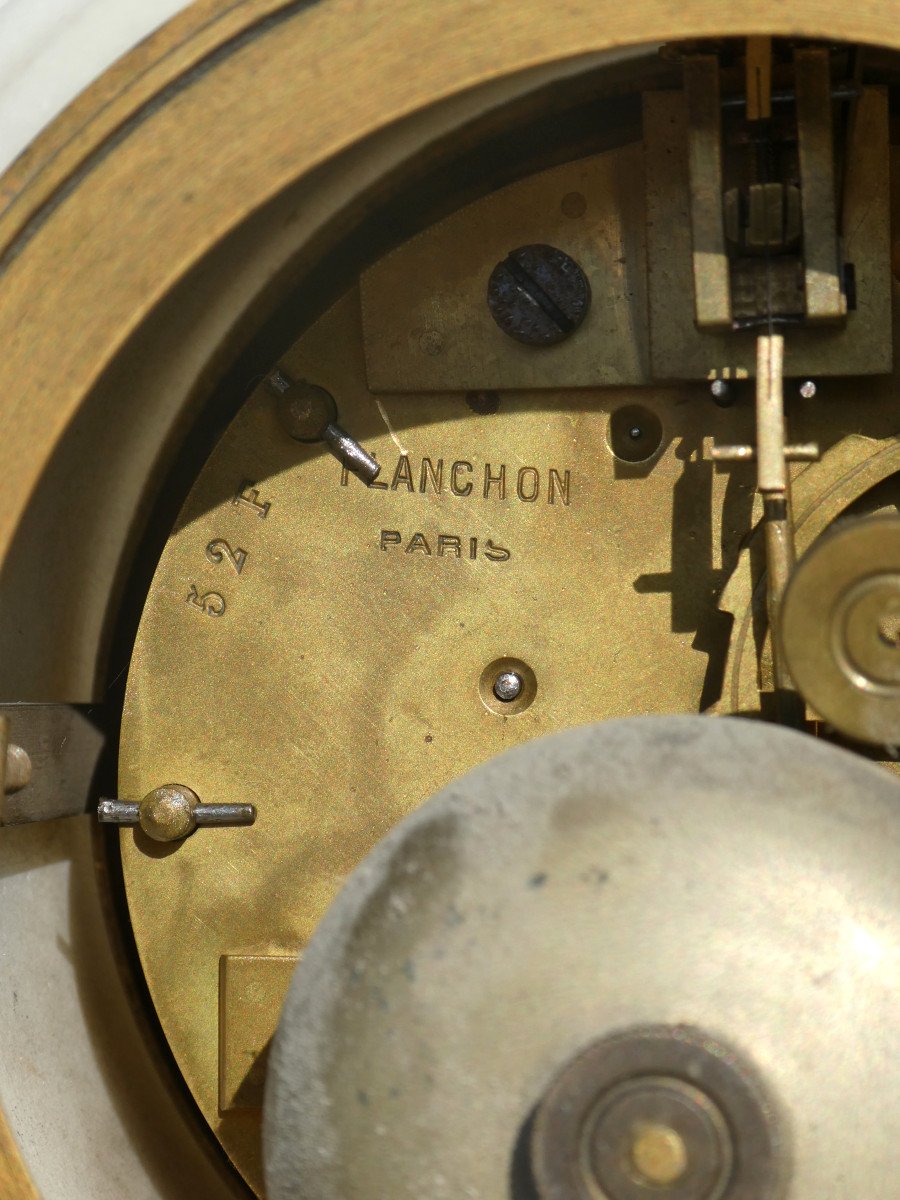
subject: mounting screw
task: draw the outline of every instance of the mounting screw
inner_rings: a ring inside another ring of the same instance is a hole
[[[801,397],[808,400],[814,398],[817,393],[817,385],[813,380],[809,379],[802,382],[799,387],[799,393]]]
[[[510,337],[524,344],[536,347],[553,345],[566,339],[581,325],[589,309],[591,297],[590,285],[580,266],[564,252],[548,245],[530,245],[513,250],[492,272],[487,289],[488,308],[499,328]]]
[[[714,379],[710,385],[710,392],[713,399],[716,404],[721,407],[730,407],[734,402],[734,397],[729,383],[723,379]]]
[[[511,671],[502,671],[494,682],[493,690],[495,697],[502,702],[510,702],[517,699],[522,692],[523,684],[523,679],[518,673]]]

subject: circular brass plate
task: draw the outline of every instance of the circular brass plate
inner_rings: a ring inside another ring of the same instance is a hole
[[[790,672],[802,694],[820,715],[842,733],[868,743],[896,745],[900,740],[900,652],[895,631],[900,613],[900,517],[887,515],[842,522],[810,548],[795,570],[783,601],[781,635]]]
[[[221,1086],[230,1061],[227,975],[236,959],[263,959],[256,984],[303,948],[347,873],[396,822],[462,771],[536,735],[624,712],[697,710],[707,659],[692,648],[693,632],[672,633],[671,597],[665,588],[637,589],[633,581],[670,564],[674,484],[682,473],[676,430],[693,441],[708,409],[684,404],[679,390],[648,393],[644,400],[670,435],[651,479],[621,478],[606,441],[609,407],[628,400],[613,389],[554,404],[541,392],[504,394],[496,414],[473,414],[464,393],[375,397],[366,386],[357,292],[352,292],[301,338],[285,360],[294,377],[312,379],[339,399],[340,420],[382,463],[381,488],[367,488],[318,446],[301,444],[286,434],[275,397],[261,385],[231,425],[202,472],[160,562],[144,610],[129,677],[120,756],[121,796],[138,798],[172,778],[193,789],[202,802],[254,802],[259,814],[253,828],[205,830],[162,850],[130,829],[122,834],[122,855],[131,919],[147,979],[168,1040],[200,1107],[247,1180],[261,1188],[258,1107],[246,1106],[247,1088]],[[506,666],[521,667],[524,695],[507,706],[489,699],[483,680]],[[504,462],[509,483],[505,498],[483,495],[484,466]],[[539,500],[519,500],[512,481],[523,463],[540,476]],[[444,473],[441,494],[421,474],[425,458]],[[550,503],[550,467],[568,484],[568,504],[557,485]],[[282,997],[266,995],[271,1034]]]
[[[267,983],[302,949],[345,875],[389,827],[460,771],[537,734],[621,713],[698,710],[714,645],[719,564],[735,558],[751,503],[749,475],[716,473],[702,450],[712,428],[725,440],[746,440],[752,415],[746,408],[718,409],[702,385],[641,390],[639,417],[654,433],[651,453],[629,462],[610,445],[609,428],[634,426],[634,389],[504,392],[482,413],[463,392],[396,395],[368,390],[359,296],[354,290],[309,330],[281,361],[288,374],[325,388],[337,401],[339,420],[383,465],[377,488],[366,489],[320,450],[289,438],[268,389],[259,387],[207,463],[159,564],[137,639],[123,726],[121,795],[136,798],[169,779],[181,780],[207,802],[255,803],[260,816],[253,830],[202,831],[161,858],[130,832],[122,839],[131,917],[149,986],[174,1053],[203,1111],[245,1178],[260,1187],[258,1083],[267,1035],[259,1026],[240,1044],[241,995],[266,994],[254,1011],[268,1014],[270,1034],[283,993]],[[493,700],[485,684],[502,665],[520,666],[527,688],[509,708]],[[721,513],[727,496],[733,503],[720,546],[714,546],[710,513]],[[287,881],[303,874],[302,897]],[[442,463],[442,495],[432,481]],[[506,470],[506,495],[496,481]]]
[[[576,1200],[769,1200],[778,1193],[779,1161],[784,1155],[771,1103],[752,1072],[731,1047],[722,1046],[706,1032],[681,1026],[626,1030],[596,1042],[576,1056],[561,1072],[537,1105],[530,1136],[532,1165],[541,1200],[562,1196]],[[644,1145],[648,1168],[656,1168],[656,1179],[638,1168],[643,1130],[651,1130],[650,1146]]]
[[[799,473],[793,483],[797,552],[804,555],[829,528],[874,489],[900,472],[900,446],[893,434],[881,441],[852,434],[838,440],[820,461]],[[768,629],[764,570],[754,568],[761,560],[754,555],[752,542],[738,564],[722,596],[722,607],[735,616],[721,703],[722,712],[759,712],[760,693],[773,689],[770,634]],[[896,423],[891,414],[894,399],[890,394],[877,398],[876,405],[881,406],[887,426],[892,429]],[[834,418],[834,410],[823,410],[823,424]],[[874,406],[869,417],[878,420]]]

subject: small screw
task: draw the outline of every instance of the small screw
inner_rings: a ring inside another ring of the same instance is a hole
[[[531,245],[516,249],[494,268],[489,280],[487,292],[488,307],[499,328],[510,337],[524,344],[535,347],[552,345],[566,339],[581,325],[589,309],[591,297],[590,285],[580,266],[564,252],[547,245]]]
[[[322,440],[328,426],[337,421],[337,407],[333,396],[325,389],[304,381],[296,381],[289,378],[281,371],[275,371],[269,381],[270,390],[278,397],[278,414],[285,431],[296,440],[307,443],[314,443]]]
[[[643,430],[638,426],[634,426],[629,429],[629,437],[634,441],[639,441],[643,436]]]
[[[563,214],[571,218],[580,218],[585,214],[587,207],[587,202],[583,193],[575,191],[566,194],[561,201],[561,210]]]
[[[808,400],[814,398],[817,393],[817,384],[812,380],[804,380],[799,387],[799,393],[801,397]]]
[[[720,407],[728,407],[734,403],[734,397],[729,383],[723,379],[714,379],[710,385],[710,393],[715,403]]]
[[[511,671],[503,671],[498,676],[493,685],[494,696],[501,702],[512,702],[520,696],[523,686],[523,679],[518,673]]]

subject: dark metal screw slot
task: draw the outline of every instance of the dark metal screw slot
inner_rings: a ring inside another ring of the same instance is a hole
[[[530,245],[513,250],[492,272],[487,289],[488,308],[499,328],[510,337],[524,344],[536,347],[553,345],[566,339],[581,325],[590,307],[591,293],[587,278],[579,265],[564,252],[548,245]]]

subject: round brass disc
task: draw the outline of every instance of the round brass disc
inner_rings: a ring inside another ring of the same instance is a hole
[[[879,439],[854,435],[839,438],[821,460],[805,468],[792,483],[797,553],[802,557],[832,526],[852,515],[873,515],[881,511],[877,497],[881,487],[894,487],[889,481],[900,478],[900,446],[896,434],[896,401],[888,393],[878,398],[865,393],[860,401],[868,406],[865,419],[874,426],[878,423],[877,409],[880,404],[883,415]],[[766,578],[761,565],[765,557],[753,549],[758,533],[744,550],[722,596],[722,608],[735,617],[719,711],[737,713],[759,712],[761,691],[770,693],[774,687],[771,642],[766,605]],[[834,409],[823,413],[823,422],[834,416]],[[812,431],[812,424],[801,428],[801,437]],[[849,405],[852,393],[846,392],[845,401]],[[893,502],[886,511],[897,510]],[[872,510],[868,498],[877,506]]]
[[[787,590],[782,611],[781,635],[791,675],[804,697],[823,718],[845,735],[876,744],[900,743],[900,516],[883,515],[844,522],[815,543],[798,565]]]

